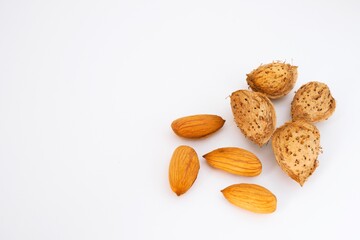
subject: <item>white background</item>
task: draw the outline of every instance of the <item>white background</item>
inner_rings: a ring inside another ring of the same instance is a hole
[[[359,105],[360,31],[360,2],[355,0],[335,1],[169,1],[165,0],[131,1],[14,1],[0,0],[0,240],[21,239],[269,239],[359,239],[360,192],[359,181],[359,133],[360,109]],[[316,124],[321,133],[321,143],[324,152],[319,156],[320,166],[302,188],[283,173],[276,163],[270,145],[260,148],[245,139],[233,121],[228,96],[235,90],[247,88],[245,75],[260,65],[274,60],[283,60],[298,66],[299,78],[293,91],[281,100],[274,101],[278,117],[277,122],[279,126],[290,119],[290,104],[295,90],[308,81],[317,80],[327,83],[337,101],[336,113],[327,121]],[[263,173],[254,179],[232,175],[210,168],[201,156],[214,149],[228,146],[238,146],[254,152],[263,162]],[[256,183],[266,187],[278,197],[278,210],[268,215],[255,214],[233,206],[224,199],[220,190],[232,184],[242,182]],[[197,180],[188,192],[180,198],[171,192],[168,182],[168,166],[173,150],[182,143],[194,147],[200,157],[201,167]],[[224,127],[212,136],[201,140],[184,140],[173,134],[170,125],[175,118],[200,113],[220,114],[226,121]]]

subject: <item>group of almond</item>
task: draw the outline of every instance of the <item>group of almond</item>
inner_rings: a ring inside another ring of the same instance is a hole
[[[231,106],[235,122],[245,137],[261,147],[271,139],[273,151],[278,164],[284,172],[302,186],[307,179],[314,171],[318,165],[318,156],[321,150],[319,130],[312,124],[315,122],[325,120],[331,116],[335,109],[336,103],[327,85],[319,82],[310,82],[302,86],[296,93],[291,104],[291,112],[292,120],[276,129],[276,112],[270,99],[277,99],[289,93],[293,88],[297,79],[297,67],[281,62],[274,62],[259,67],[247,75],[247,83],[253,91],[245,90],[239,90],[231,93]],[[262,170],[262,164],[256,155],[244,149],[235,147],[217,149],[203,156],[210,166],[234,174],[250,177],[259,175]],[[274,194],[264,187],[254,184],[241,183],[229,186],[221,191],[226,199],[233,204],[256,213],[270,213],[276,210],[277,200]],[[185,193],[193,184],[196,179],[200,166],[198,156],[194,149],[188,146],[179,146],[174,152],[171,159],[169,169],[169,179],[171,188],[178,196]],[[186,138],[202,138],[219,130],[226,123],[219,115],[201,114],[179,118],[174,121],[171,126],[174,132],[179,136]]]

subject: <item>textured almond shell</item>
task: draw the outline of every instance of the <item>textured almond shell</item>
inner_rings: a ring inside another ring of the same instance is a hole
[[[196,115],[188,116],[177,119],[172,122],[171,126],[174,132],[179,136],[186,138],[199,138],[204,137],[219,130],[224,125],[225,121],[220,116],[208,114],[200,114]]]
[[[279,98],[289,93],[293,88],[297,80],[297,66],[292,66],[292,65],[280,62],[274,62],[266,65],[262,65],[247,75],[247,82],[250,87],[253,91],[260,92],[264,94],[268,97],[274,99]]]
[[[330,90],[326,84],[318,82],[310,82],[300,87],[300,88],[296,93],[292,102],[291,107],[291,112],[293,120],[297,120],[301,119],[305,120],[309,122],[315,122],[322,121],[328,119],[332,115],[335,110],[336,106],[336,101],[332,96]]]
[[[275,195],[267,189],[259,185],[242,183],[243,184],[235,184],[230,186],[226,188],[221,191],[226,199],[231,203],[241,208],[257,213],[271,213],[275,211],[277,206],[277,200]]]
[[[270,138],[275,130],[276,124],[276,115],[274,107],[270,100],[262,93],[254,92],[246,90],[239,90],[232,93],[231,96],[231,105],[234,118],[237,125],[240,129],[243,134],[253,142],[260,146],[264,145]]]
[[[288,122],[276,130],[272,139],[272,146],[275,157],[279,165],[285,173],[297,182],[302,186],[311,174],[312,175],[318,165],[318,161],[317,159],[320,152],[320,134],[317,128],[313,125],[304,121],[297,121],[293,122]]]
[[[233,174],[244,176],[250,176],[248,177],[256,176],[260,174],[262,170],[262,165],[260,161],[256,155],[244,149],[233,147],[227,147],[225,148],[220,148],[215,150],[208,153],[203,156],[206,160],[209,165],[215,168],[220,169]]]
[[[200,167],[199,160],[197,154],[193,148],[183,145],[185,146],[180,146],[176,148],[173,154],[170,162],[169,171],[169,180],[172,191],[176,193],[179,196],[183,194],[190,189],[197,177]]]

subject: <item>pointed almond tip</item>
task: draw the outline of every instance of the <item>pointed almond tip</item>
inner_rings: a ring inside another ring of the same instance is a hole
[[[225,124],[226,120],[220,117],[221,119],[221,124],[220,122],[221,127],[220,128]]]
[[[182,195],[183,193],[178,191],[174,193],[178,196],[178,197]]]

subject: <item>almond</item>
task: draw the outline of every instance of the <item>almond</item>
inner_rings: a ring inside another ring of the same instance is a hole
[[[328,119],[332,115],[335,110],[336,106],[336,101],[332,96],[330,91],[327,85],[323,83],[317,82],[310,82],[300,87],[300,88],[296,93],[292,102],[291,107],[291,112],[293,120],[303,119],[309,122],[315,122],[322,121]]]
[[[231,96],[231,105],[234,118],[237,125],[245,136],[258,145],[261,146],[268,142],[270,138],[275,130],[276,122],[276,115],[274,107],[270,100],[262,93],[247,91],[249,90],[239,90],[232,93]]]
[[[169,169],[169,180],[172,191],[176,193],[179,196],[183,194],[190,189],[197,177],[200,167],[199,160],[197,154],[194,149],[188,146],[179,146],[174,152],[171,159]]]
[[[200,115],[195,115],[183,117],[176,120],[172,122],[171,126],[174,132],[179,136],[186,138],[200,138],[208,135],[215,132],[224,126],[225,120],[220,117],[220,116],[208,114],[198,114]]]
[[[302,186],[308,178],[315,170],[318,165],[318,161],[317,159],[320,152],[320,134],[317,128],[313,125],[307,122],[299,120],[301,121],[289,122],[287,123],[276,130],[273,136],[272,142],[272,146],[275,157],[279,165],[285,173],[297,182]]]
[[[271,213],[275,211],[277,206],[277,200],[275,195],[267,189],[259,185],[242,183],[243,184],[235,184],[230,186],[226,188],[221,191],[226,199],[231,203],[241,208],[257,213]]]
[[[235,147],[227,147],[225,148],[220,148],[208,153],[203,156],[206,160],[209,165],[215,168],[220,169],[233,174],[244,176],[256,176],[260,174],[262,170],[262,165],[259,159],[252,153],[244,149],[239,148]]]
[[[296,82],[297,78],[297,66],[294,66],[280,62],[273,62],[273,63],[262,65],[247,75],[247,82],[250,87],[253,91],[260,92],[264,94],[268,97],[274,99],[279,98],[289,93],[293,88]]]

